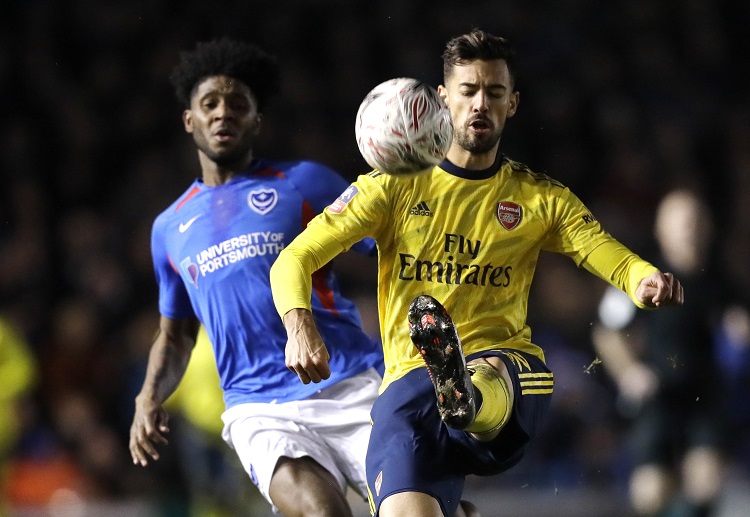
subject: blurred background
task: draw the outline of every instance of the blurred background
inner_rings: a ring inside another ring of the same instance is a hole
[[[192,48],[196,41],[225,35],[255,41],[280,58],[284,92],[268,109],[257,154],[271,158],[309,158],[329,164],[351,180],[369,170],[356,149],[353,127],[358,104],[373,86],[392,77],[413,76],[437,86],[442,80],[441,52],[447,39],[477,27],[512,38],[518,46],[520,109],[507,126],[500,148],[505,154],[561,181],[579,195],[609,232],[642,256],[653,260],[662,255],[653,230],[659,200],[674,188],[690,188],[705,200],[712,226],[706,262],[698,267],[721,294],[696,300],[709,330],[700,345],[717,368],[697,387],[715,387],[725,472],[711,516],[746,516],[750,495],[750,103],[748,73],[750,4],[739,0],[562,0],[461,2],[412,0],[324,1],[4,0],[0,14],[0,94],[6,101],[0,133],[0,422],[0,515],[18,516],[266,516],[270,512],[219,437],[212,360],[204,358],[195,381],[171,401],[172,438],[160,461],[144,470],[131,464],[127,444],[134,397],[142,383],[148,350],[158,322],[156,286],[150,259],[150,225],[155,218],[200,172],[192,141],[182,130],[181,111],[167,80],[181,50]],[[607,285],[563,258],[544,255],[528,307],[534,342],[544,347],[556,380],[551,416],[522,464],[501,476],[468,479],[466,497],[477,502],[483,516],[634,516],[627,494],[636,455],[631,437],[639,414],[601,363],[592,339],[596,327],[607,324],[599,309]],[[377,335],[374,262],[345,255],[337,259],[345,290],[357,300],[369,331]],[[670,361],[675,372],[690,366],[679,353]]]

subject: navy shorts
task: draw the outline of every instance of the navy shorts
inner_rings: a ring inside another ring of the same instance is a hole
[[[366,459],[367,478],[371,509],[377,512],[383,499],[398,492],[413,491],[429,494],[438,500],[445,515],[453,515],[459,504],[467,475],[489,476],[509,469],[520,461],[528,443],[535,435],[548,409],[551,397],[553,376],[544,363],[536,357],[516,350],[503,349],[481,352],[468,356],[467,361],[479,357],[496,356],[502,358],[511,376],[515,395],[513,412],[509,421],[496,438],[489,442],[479,442],[465,432],[451,429],[441,421],[436,405],[434,389],[426,368],[419,368],[410,372],[390,385],[377,399],[371,411],[373,426]]]

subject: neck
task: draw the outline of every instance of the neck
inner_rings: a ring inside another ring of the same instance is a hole
[[[253,160],[252,152],[249,152],[246,157],[231,163],[225,164],[220,164],[211,159],[203,153],[199,151],[199,159],[202,171],[202,176],[204,184],[208,186],[216,186],[225,184],[237,175],[248,168]]]
[[[489,151],[482,153],[472,153],[453,142],[446,156],[450,162],[459,167],[470,170],[483,170],[493,165],[499,148],[499,142]]]

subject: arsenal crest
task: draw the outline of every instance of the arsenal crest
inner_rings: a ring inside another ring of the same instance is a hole
[[[520,224],[523,214],[522,207],[516,203],[503,201],[498,203],[496,214],[501,225],[507,230],[512,230]]]

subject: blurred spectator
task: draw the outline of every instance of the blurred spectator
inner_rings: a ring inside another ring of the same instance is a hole
[[[675,273],[685,287],[685,305],[674,310],[636,315],[615,291],[607,290],[600,305],[600,323],[594,327],[593,342],[604,366],[614,379],[619,389],[621,408],[634,419],[632,447],[634,466],[630,481],[631,503],[639,515],[710,516],[723,486],[724,448],[727,428],[722,393],[722,376],[714,359],[713,336],[721,309],[721,276],[715,269],[712,253],[715,234],[711,212],[704,200],[695,193],[681,188],[667,194],[660,202],[656,217],[655,234],[661,256],[657,265]]]
[[[716,329],[717,359],[722,369],[722,373],[726,387],[726,405],[731,408],[729,419],[730,427],[727,435],[732,436],[731,445],[731,455],[739,469],[744,469],[746,473],[750,473],[750,417],[750,348],[750,312],[746,306],[732,302],[723,311],[721,325]]]
[[[37,364],[28,343],[11,323],[0,317],[0,378],[2,385],[0,392],[0,515],[4,514],[3,510],[5,497],[7,490],[6,477],[14,455],[28,424],[28,419],[26,413],[32,404],[31,399],[32,390],[36,387],[38,376]]]

